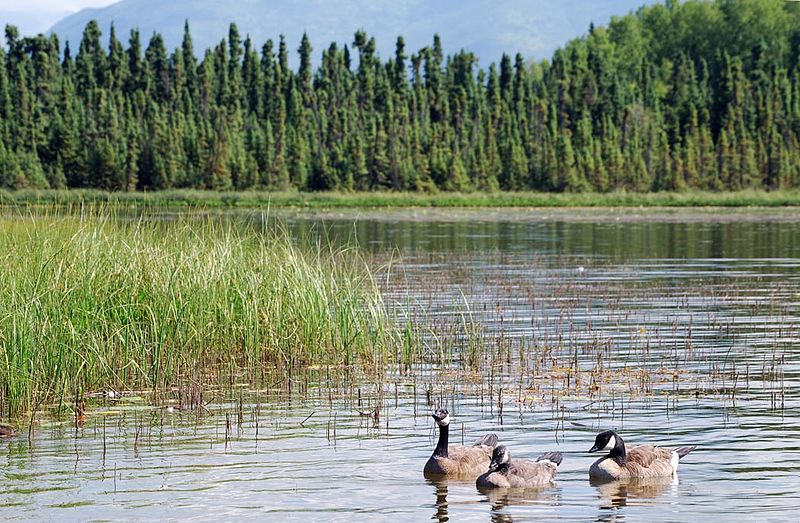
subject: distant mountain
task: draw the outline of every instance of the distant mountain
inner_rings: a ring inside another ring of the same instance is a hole
[[[350,43],[356,30],[363,29],[376,38],[381,57],[391,56],[397,35],[404,35],[409,51],[415,51],[429,44],[434,33],[440,33],[446,51],[450,53],[462,49],[474,51],[484,65],[499,59],[503,52],[513,53],[520,52],[528,58],[549,58],[554,50],[572,38],[587,32],[590,22],[605,24],[612,15],[623,15],[645,3],[652,4],[657,0],[504,0],[500,2],[481,0],[234,0],[225,2],[217,0],[124,0],[105,8],[83,10],[60,21],[51,30],[77,48],[84,28],[90,20],[96,19],[106,34],[112,21],[124,43],[131,28],[138,27],[145,42],[153,32],[162,33],[169,48],[178,47],[182,37],[184,20],[189,20],[196,50],[214,46],[225,36],[230,22],[235,20],[242,35],[249,34],[259,46],[268,39],[284,34],[291,49],[295,50],[304,31],[308,32],[317,57],[332,41]]]

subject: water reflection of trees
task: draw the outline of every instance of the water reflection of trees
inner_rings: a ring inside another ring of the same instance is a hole
[[[714,216],[697,218],[686,222],[675,221],[669,218],[624,222],[606,218],[597,223],[550,220],[505,221],[501,218],[479,220],[474,216],[462,219],[419,221],[412,215],[398,215],[396,220],[389,222],[368,218],[355,221],[348,217],[328,221],[305,218],[292,222],[292,232],[299,237],[322,237],[339,243],[356,241],[367,250],[385,250],[397,247],[404,252],[512,252],[529,251],[578,255],[610,256],[619,259],[664,258],[751,258],[792,256],[799,232],[793,223],[772,223],[767,227],[758,219],[729,223],[713,220]],[[490,216],[489,210],[481,216]]]

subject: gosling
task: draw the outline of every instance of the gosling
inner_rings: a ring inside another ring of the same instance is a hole
[[[16,436],[17,432],[13,427],[4,423],[0,423],[0,438],[8,438]]]
[[[484,488],[538,488],[551,486],[555,484],[554,480],[558,467],[562,461],[562,454],[558,452],[547,452],[538,457],[536,461],[517,459],[512,461],[510,453],[504,444],[494,449],[489,469],[476,480],[476,486]]]
[[[432,415],[439,428],[439,439],[433,453],[424,466],[424,472],[425,476],[450,477],[465,479],[475,479],[486,470],[490,463],[493,449],[497,446],[497,434],[487,434],[481,437],[473,446],[453,445],[448,445],[450,416],[446,409],[440,408]]]
[[[682,447],[672,450],[650,445],[641,445],[627,448],[622,438],[615,431],[609,430],[597,435],[594,445],[588,452],[608,450],[608,454],[593,463],[589,470],[590,479],[601,481],[610,481],[631,478],[654,478],[676,476],[679,460],[696,448],[695,446]]]

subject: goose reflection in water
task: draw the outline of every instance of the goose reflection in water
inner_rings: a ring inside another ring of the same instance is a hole
[[[432,519],[440,522],[441,523],[449,521],[447,496],[448,492],[448,481],[444,479],[440,480],[428,480],[428,483],[435,487],[436,502],[435,503],[436,511]]]
[[[659,504],[658,499],[669,492],[674,492],[674,488],[678,485],[677,475],[672,477],[654,478],[635,478],[605,482],[591,481],[591,485],[597,488],[600,501],[600,509],[614,509],[637,505],[652,505]]]
[[[532,488],[488,488],[478,487],[479,492],[485,496],[491,505],[491,521],[498,523],[507,523],[513,521],[513,517],[505,509],[512,506],[519,505],[556,505],[560,503],[560,492],[552,487]]]
[[[478,500],[471,496],[464,496],[463,489],[460,498],[454,502],[448,500],[450,485],[465,489],[471,490],[475,488],[474,482],[449,479],[427,479],[427,483],[434,487],[435,499],[435,512],[431,519],[441,523],[458,520],[457,516],[453,520],[450,509],[458,505],[474,505],[489,502],[491,506],[490,521],[500,523],[513,522],[513,517],[504,510],[509,506],[518,505],[535,504],[554,505],[559,503],[560,499],[558,493],[551,488],[537,489],[492,488],[488,489],[477,488],[485,496],[487,500]]]

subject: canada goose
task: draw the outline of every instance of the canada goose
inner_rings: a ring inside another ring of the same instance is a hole
[[[683,447],[673,450],[663,448],[650,445],[642,445],[631,447],[626,447],[624,441],[615,431],[610,430],[598,434],[594,445],[588,452],[594,452],[602,450],[609,450],[609,454],[601,458],[592,464],[589,471],[590,477],[595,480],[605,481],[629,478],[645,478],[666,477],[674,475],[677,471],[679,460],[696,448],[695,446]]]
[[[553,485],[558,466],[562,461],[562,454],[558,452],[548,452],[538,457],[536,461],[526,460],[511,460],[511,455],[505,445],[499,445],[494,450],[488,471],[481,475],[476,481],[477,487],[492,488],[535,488]]]
[[[447,409],[439,408],[432,416],[438,425],[440,434],[437,445],[433,453],[424,466],[424,475],[430,475],[456,477],[467,479],[473,479],[485,472],[489,465],[491,459],[492,451],[497,444],[497,436],[493,434],[487,434],[483,436],[472,446],[448,445],[450,416]]]
[[[0,438],[12,437],[17,434],[16,430],[9,425],[0,422]]]

